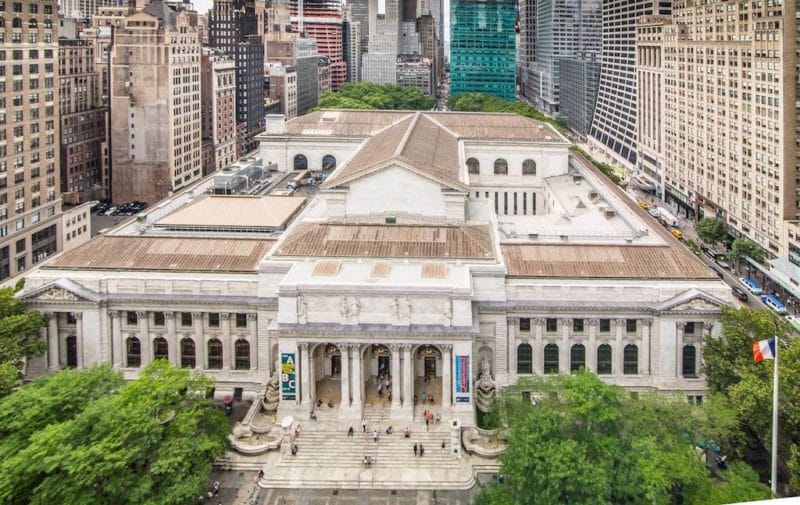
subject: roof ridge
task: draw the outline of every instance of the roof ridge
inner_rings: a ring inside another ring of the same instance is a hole
[[[413,119],[407,128],[401,141],[399,142],[394,154],[394,157],[401,157],[405,158],[402,154],[405,149],[409,139],[413,132],[421,116],[421,112],[417,112],[413,115]]]
[[[456,140],[460,140],[461,138],[457,133],[451,130],[451,129],[435,119],[435,115],[430,112],[425,112],[424,117],[432,122],[438,126],[438,127],[452,135]]]

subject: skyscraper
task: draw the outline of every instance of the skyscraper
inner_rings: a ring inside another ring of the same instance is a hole
[[[60,7],[61,14],[66,18],[71,18],[88,19],[97,14],[100,8],[106,6],[115,6],[126,5],[127,2],[120,0],[62,0]]]
[[[516,2],[512,0],[451,0],[451,47],[450,54],[451,76],[451,93],[480,92],[488,93],[507,99],[515,99],[516,71],[516,45],[515,20]]]
[[[400,22],[400,4],[398,0],[385,0],[380,2],[376,14],[370,13],[371,17],[376,16],[376,27],[370,33],[367,53],[362,56],[362,80],[370,82],[385,84],[397,84],[397,59],[399,52]]]
[[[600,68],[600,63],[595,56],[586,57],[580,56],[558,60],[559,78],[559,116],[567,121],[567,126],[581,138],[585,138],[591,127],[595,106],[599,82]]]
[[[259,21],[254,0],[215,0],[213,8],[210,12],[209,26],[211,47],[219,50],[232,56],[236,66],[236,105],[237,123],[244,126],[246,131],[241,150],[248,152],[256,148],[257,144],[254,137],[264,129],[263,89],[264,83],[263,71],[264,65],[264,41],[259,35]]]
[[[343,55],[343,40],[342,29],[343,15],[342,0],[304,0],[300,2],[296,0],[289,0],[292,24],[295,30],[316,41],[320,55],[328,56],[331,61],[330,71],[332,89],[337,90],[346,79],[347,70]]]
[[[603,0],[602,47],[601,73],[597,101],[590,136],[591,142],[610,154],[629,170],[633,169],[636,162],[636,75],[635,68],[636,18],[647,15],[670,15],[672,2],[663,0]]]
[[[361,74],[361,22],[354,19],[352,12],[352,7],[349,5],[345,7],[343,26],[343,57],[347,66],[347,81],[359,81]]]

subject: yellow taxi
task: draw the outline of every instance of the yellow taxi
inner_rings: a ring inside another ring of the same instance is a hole
[[[670,232],[675,238],[679,240],[683,240],[684,236],[684,235],[681,230],[674,228],[670,228]]]
[[[647,210],[651,207],[649,203],[643,200],[639,200],[638,203],[639,207],[643,209],[643,210]]]

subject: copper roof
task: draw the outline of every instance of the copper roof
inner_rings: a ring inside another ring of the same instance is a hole
[[[142,236],[101,236],[54,259],[46,268],[117,270],[154,270],[177,271],[219,272],[255,272],[259,263],[273,244],[274,240],[164,237]]]
[[[522,277],[613,278],[676,279],[688,279],[715,278],[714,274],[701,261],[669,246],[588,245],[570,244],[502,244],[501,249],[508,266],[508,275]]]
[[[408,111],[353,110],[322,110],[303,115],[292,119],[286,122],[286,134],[293,136],[312,136],[317,135],[343,137],[351,137],[362,138],[371,136],[386,127],[410,115]]]
[[[279,256],[363,257],[402,258],[406,257],[417,258],[490,259],[494,257],[490,230],[488,225],[395,225],[373,224],[323,223],[303,223],[296,228],[275,253]]]

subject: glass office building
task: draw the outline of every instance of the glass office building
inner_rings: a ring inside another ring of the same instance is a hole
[[[492,94],[505,99],[515,99],[516,68],[515,17],[516,2],[512,0],[451,0],[451,45],[450,56],[451,78],[451,93],[481,92]]]

